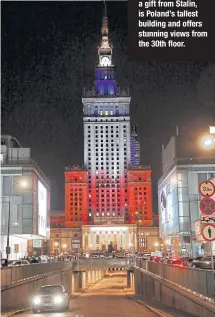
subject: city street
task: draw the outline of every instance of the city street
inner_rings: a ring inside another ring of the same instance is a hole
[[[28,312],[17,315],[20,317],[38,316],[42,317],[47,316],[61,317],[65,316],[76,317],[144,317],[153,317],[157,316],[143,306],[128,298],[123,289],[123,285],[126,280],[126,275],[113,275],[104,279],[92,287],[86,292],[77,298],[71,299],[70,304],[70,308],[69,312],[47,312],[35,314]]]

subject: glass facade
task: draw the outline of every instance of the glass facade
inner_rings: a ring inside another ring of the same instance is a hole
[[[21,171],[13,174],[13,170],[7,170],[2,167],[1,184],[1,230],[1,248],[2,256],[6,258],[6,250],[8,230],[8,222],[9,224],[9,245],[11,248],[11,253],[9,258],[14,259],[25,256],[27,251],[27,240],[34,238],[42,239],[47,238],[48,211],[50,207],[49,204],[50,196],[48,187],[43,185],[43,194],[46,194],[46,199],[44,199],[43,195],[40,198],[40,188],[39,184],[42,184],[37,175],[32,169],[25,172]],[[42,219],[45,219],[42,227],[41,224],[41,213],[43,213]],[[9,219],[9,214],[10,216],[10,222]]]
[[[199,192],[199,184],[201,181],[210,179],[215,176],[215,165],[214,170],[204,165],[189,165],[185,166],[175,166],[164,179],[160,178],[158,189],[159,214],[160,218],[160,235],[162,239],[171,239],[171,248],[175,242],[172,240],[178,240],[177,247],[177,253],[182,254],[183,249],[190,249],[190,232],[192,231],[191,237],[194,251],[194,255],[197,255],[199,247],[196,243],[195,234],[195,222],[200,218],[201,212],[199,207],[199,203],[201,199]],[[191,219],[191,225],[189,224]]]

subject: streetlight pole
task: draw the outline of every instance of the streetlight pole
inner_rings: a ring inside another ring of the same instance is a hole
[[[191,254],[191,258],[195,257],[194,256],[193,247],[193,243],[192,228],[192,224],[191,215],[190,200],[190,195],[188,190],[188,207],[189,223],[190,238]],[[188,186],[187,187],[188,189]]]
[[[9,256],[10,252],[9,242],[10,230],[10,226],[11,210],[10,201],[9,199],[8,210],[8,223],[7,238],[7,245],[6,249],[7,263],[8,263]]]

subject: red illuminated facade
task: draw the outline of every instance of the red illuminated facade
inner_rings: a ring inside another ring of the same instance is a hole
[[[79,227],[85,224],[89,224],[88,219],[87,221],[88,215],[87,217],[88,209],[88,172],[76,166],[75,166],[70,169],[67,168],[64,174],[65,174],[65,227]]]
[[[50,227],[53,228],[64,227],[65,219],[65,217],[63,211],[61,211],[51,210],[50,215]]]
[[[139,169],[133,170],[128,170],[128,194],[129,216],[129,223],[136,224],[143,226],[150,226],[153,224],[152,215],[152,201],[151,178],[151,170]]]

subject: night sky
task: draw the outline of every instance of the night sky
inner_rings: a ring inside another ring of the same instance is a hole
[[[103,2],[2,2],[2,134],[9,134],[17,138],[23,147],[30,147],[32,151],[32,156],[51,181],[51,209],[64,210],[64,167],[69,164],[83,164],[83,131],[82,116],[83,112],[81,98],[84,87],[89,88],[93,87],[94,73],[94,68],[98,59],[97,50],[101,38],[100,34]],[[117,72],[116,77],[120,87],[129,87],[131,98],[131,119],[132,123],[138,124],[141,147],[141,164],[152,165],[153,175],[153,211],[157,213],[157,181],[161,172],[161,144],[166,144],[175,131],[175,126],[179,125],[179,132],[195,134],[205,129],[215,116],[215,66],[207,62],[194,63],[182,62],[169,63],[165,62],[127,62],[127,3],[121,2],[108,2],[109,32],[113,48],[113,61],[116,66]]]

